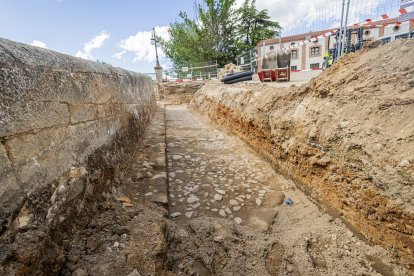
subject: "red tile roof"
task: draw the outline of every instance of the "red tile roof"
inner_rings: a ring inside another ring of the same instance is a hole
[[[302,34],[294,35],[290,36],[282,37],[282,43],[292,42],[297,41],[301,41],[321,35],[322,35],[328,32],[332,32],[338,30],[337,28],[333,29],[328,29],[315,32],[311,32]],[[399,18],[391,18],[389,19],[381,20],[370,23],[371,24],[364,25],[364,27],[371,28],[376,27],[370,25],[377,25],[392,24],[397,22]],[[271,45],[278,44],[279,42],[279,38],[273,38],[271,39],[263,40],[259,42],[257,46],[263,46],[263,42],[264,42],[266,46]],[[353,25],[348,26],[353,28]]]

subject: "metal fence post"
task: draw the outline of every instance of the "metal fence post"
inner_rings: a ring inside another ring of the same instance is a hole
[[[340,55],[342,39],[343,32],[344,16],[345,4],[345,0],[343,0],[342,3],[341,21],[341,25],[339,33],[339,36],[337,40],[336,51],[336,58],[338,59]]]
[[[347,28],[349,12],[350,4],[350,0],[348,0],[347,5],[347,7],[345,19],[344,29],[343,33],[344,31],[343,40],[341,46],[342,46],[341,49],[341,54],[340,54],[341,56],[344,52],[345,46],[345,42],[346,42],[348,38],[347,37]]]
[[[252,72],[253,70],[253,65],[252,54],[252,50],[249,50],[250,60],[250,68]]]

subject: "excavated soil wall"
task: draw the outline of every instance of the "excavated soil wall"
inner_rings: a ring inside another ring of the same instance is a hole
[[[117,179],[117,166],[128,154],[130,147],[140,141],[155,109],[155,102],[152,79],[143,75],[3,39],[0,39],[0,232],[0,273],[12,273],[23,274],[41,270],[48,274],[57,272],[64,261],[64,250],[69,246],[74,232],[87,223],[90,217],[98,211],[99,203],[105,199],[119,183]]]
[[[157,87],[159,99],[164,101],[167,104],[177,105],[181,104],[185,104],[189,103],[194,95],[194,93],[204,86],[205,82],[193,82],[173,83],[169,82],[163,83],[158,83]]]
[[[414,249],[414,60],[414,39],[409,39],[349,55],[306,85],[300,87],[276,88],[248,85],[225,85],[217,83],[209,83],[197,92],[191,102],[191,106],[217,124],[242,138],[273,163],[277,170],[292,178],[319,203],[340,216],[359,232],[372,241],[399,249],[408,264],[413,263]]]

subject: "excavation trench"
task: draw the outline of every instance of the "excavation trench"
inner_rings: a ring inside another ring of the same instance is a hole
[[[185,106],[167,106],[159,105],[150,125],[142,139],[121,143],[123,147],[109,146],[91,156],[87,168],[88,176],[81,179],[95,189],[85,196],[83,203],[87,208],[49,232],[44,244],[33,243],[40,251],[25,244],[21,233],[17,240],[19,249],[13,258],[6,260],[4,274],[20,267],[19,274],[28,275],[34,272],[41,275],[59,274],[64,275],[330,275],[368,274],[377,275],[405,275],[409,273],[404,266],[400,266],[397,253],[367,243],[356,236],[338,219],[323,211],[299,189],[294,182],[275,171],[271,164],[263,159],[251,148],[241,140],[218,129]],[[107,150],[119,154],[120,159],[105,160]],[[23,236],[37,238],[29,228]],[[290,206],[285,203],[288,197],[292,201]],[[82,203],[76,200],[74,206]]]
[[[170,215],[182,214],[171,222],[168,238],[169,244],[169,265],[176,271],[190,275],[197,270],[202,275],[216,274],[223,275],[233,274],[248,275],[280,275],[295,274],[316,275],[377,273],[387,275],[408,273],[404,267],[399,265],[398,251],[389,251],[369,243],[362,235],[357,235],[338,218],[337,212],[330,212],[316,204],[314,200],[303,192],[295,182],[275,170],[272,164],[264,159],[247,144],[209,124],[207,120],[184,106],[166,106],[166,129],[169,177],[169,194]],[[382,256],[375,259],[371,256]],[[293,204],[288,206],[290,199]]]
[[[5,61],[8,68],[0,82],[7,89],[5,98],[15,111],[6,122],[16,122],[0,139],[1,179],[10,189],[2,189],[2,204],[6,207],[1,214],[0,275],[247,275],[408,275],[413,274],[412,205],[412,150],[413,117],[412,100],[412,59],[389,58],[388,51],[406,53],[414,50],[409,40],[345,58],[319,77],[302,87],[274,88],[251,85],[226,86],[212,81],[196,92],[199,83],[181,98],[182,88],[164,98],[170,103],[191,102],[190,106],[159,104],[155,111],[151,80],[141,75],[91,63],[81,63],[77,60],[44,50],[30,49],[38,59],[26,58],[26,47],[2,40],[0,46],[23,60],[19,63]],[[24,88],[19,95],[32,109],[30,117],[11,100],[16,91],[10,88],[9,82]],[[390,87],[382,63],[389,64],[398,87]],[[46,119],[50,109],[61,115],[56,122]],[[42,126],[32,130],[31,116],[35,116]],[[40,74],[36,65],[45,63],[45,55],[50,62]],[[71,70],[56,70],[55,65],[65,64]],[[72,70],[84,68],[75,78]],[[52,99],[51,106],[45,106],[45,99]],[[5,200],[10,195],[19,200]],[[65,82],[54,83],[63,76]],[[397,125],[406,126],[401,132]],[[361,77],[367,81],[361,86]]]

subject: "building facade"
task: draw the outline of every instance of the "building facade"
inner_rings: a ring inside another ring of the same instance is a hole
[[[329,47],[333,48],[333,43],[337,43],[334,38],[328,38],[338,29],[329,29],[320,31],[303,34],[265,40],[258,43],[257,47],[259,57],[265,56],[269,52],[289,49],[292,55],[291,66],[291,71],[320,70],[322,67],[324,54],[327,52]],[[385,43],[393,41],[400,38],[404,38],[408,37],[409,32],[414,29],[414,21],[397,22],[397,18],[393,18],[374,22],[370,22],[360,27],[364,27],[363,36],[364,42],[379,40]],[[351,43],[355,43],[357,40],[356,36],[352,36]],[[259,58],[259,71],[262,67],[262,58]]]

